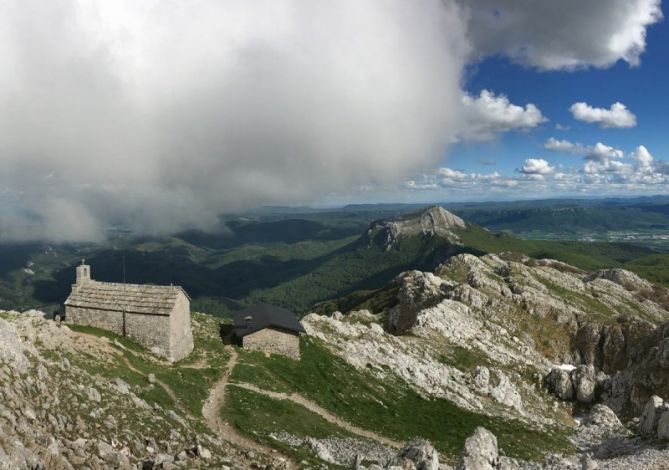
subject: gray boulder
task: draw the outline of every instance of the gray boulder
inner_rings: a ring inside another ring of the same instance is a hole
[[[623,426],[616,414],[607,406],[602,404],[595,404],[583,423],[585,425],[602,427],[612,429],[617,429]]]
[[[655,434],[660,417],[664,410],[665,409],[663,399],[656,395],[653,395],[648,401],[640,418],[639,425],[639,433],[647,435]]]
[[[398,455],[397,461],[400,465],[404,462],[411,462],[414,466],[416,470],[439,470],[440,466],[439,464],[438,453],[431,444],[427,441],[421,439],[408,442]]]
[[[464,449],[456,469],[459,470],[495,470],[499,468],[499,455],[497,439],[491,432],[482,427],[477,427],[473,434],[465,441]]]
[[[573,384],[576,395],[576,399],[580,402],[585,403],[590,403],[595,399],[596,377],[594,367],[591,365],[586,366],[582,364],[572,371],[571,376],[571,380]]]
[[[574,396],[574,387],[569,372],[559,368],[555,368],[545,377],[545,385],[549,392],[553,394],[561,400],[572,400]]]

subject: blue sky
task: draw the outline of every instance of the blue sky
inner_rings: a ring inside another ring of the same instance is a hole
[[[542,147],[549,137],[592,145],[599,141],[629,153],[640,144],[646,146],[655,159],[669,159],[669,91],[666,78],[669,74],[669,24],[665,20],[647,28],[647,47],[637,67],[621,61],[609,68],[601,69],[590,67],[574,71],[541,71],[513,63],[506,57],[491,57],[468,67],[466,72],[465,89],[474,95],[484,89],[508,96],[511,102],[520,105],[534,102],[548,121],[529,131],[509,132],[499,134],[491,141],[459,143],[450,148],[443,162],[444,166],[468,172],[487,172],[496,171],[505,174],[512,174],[526,158],[535,157],[543,158],[553,165],[575,166],[580,160],[579,156],[549,151]],[[575,120],[569,110],[570,106],[577,101],[584,101],[595,107],[608,108],[613,102],[622,102],[637,116],[637,127],[620,129],[602,129],[595,125]],[[563,131],[556,128],[557,123],[567,128]]]

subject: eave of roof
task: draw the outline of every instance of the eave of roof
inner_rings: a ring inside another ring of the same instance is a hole
[[[243,331],[258,331],[265,328],[273,328],[300,333],[306,332],[303,327],[296,317],[294,313],[282,308],[266,304],[260,304],[233,313],[234,325],[234,330],[238,337]],[[246,317],[252,317],[251,323],[247,324]]]

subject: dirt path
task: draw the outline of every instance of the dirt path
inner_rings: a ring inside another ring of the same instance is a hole
[[[174,403],[181,413],[189,417],[195,419],[192,415],[183,405],[178,398],[169,385],[154,376],[155,383],[162,387],[167,394]],[[127,367],[131,370],[135,372],[148,378],[148,374],[134,367],[130,362],[126,356],[123,356],[122,359]]]
[[[366,429],[360,428],[346,421],[331,413],[314,402],[296,393],[289,394],[285,393],[270,391],[259,388],[254,385],[246,383],[235,383],[229,383],[229,385],[241,388],[279,400],[287,400],[300,405],[312,412],[318,415],[325,420],[361,437],[373,440],[387,446],[395,448],[401,448],[404,444],[373,432]]]
[[[275,449],[261,444],[243,435],[232,426],[223,420],[220,412],[223,407],[225,398],[225,388],[229,383],[229,379],[237,361],[238,355],[234,348],[229,348],[231,355],[224,374],[211,388],[209,396],[205,402],[202,409],[202,414],[205,419],[209,429],[224,440],[239,447],[252,450],[270,456],[281,457],[286,463],[286,468],[291,469],[297,467],[289,457],[280,453]]]

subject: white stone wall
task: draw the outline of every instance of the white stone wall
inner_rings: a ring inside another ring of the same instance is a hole
[[[179,292],[174,308],[171,313],[170,318],[170,336],[169,340],[170,348],[170,360],[177,361],[186,357],[193,351],[194,345],[191,322],[190,302],[185,294]]]
[[[110,331],[119,335],[123,335],[123,318],[121,312],[105,311],[69,306],[65,306],[65,319],[67,323],[79,324],[86,326],[90,326]]]
[[[154,315],[136,314],[126,313],[126,336],[154,353],[170,359],[170,317],[165,315]]]
[[[264,352],[272,354],[281,354],[296,359],[300,359],[299,333],[289,332],[271,328],[267,328],[248,335],[242,338],[242,345],[244,349]]]
[[[170,315],[154,315],[131,313],[125,313],[125,336],[148,349],[154,353],[164,357],[171,361],[177,361],[186,357],[192,352],[194,346],[191,325],[190,303],[186,295],[180,292],[174,307]],[[66,306],[66,322],[94,327],[110,331],[120,336],[124,336],[124,314],[121,312]]]

